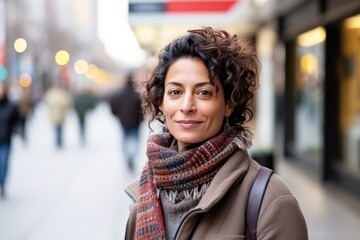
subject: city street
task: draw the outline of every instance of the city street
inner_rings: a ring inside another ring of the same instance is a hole
[[[124,115],[133,121],[128,110],[135,109],[128,99],[118,101],[130,109],[119,107],[110,108],[111,96],[119,88],[126,88],[127,79],[133,80],[137,92],[153,92],[142,97],[146,106],[152,100],[152,93],[163,95],[161,110],[165,107],[166,119],[171,131],[179,141],[175,145],[197,145],[213,134],[218,117],[226,123],[232,124],[253,115],[249,122],[240,122],[253,130],[252,148],[247,150],[259,163],[274,169],[295,197],[306,221],[309,240],[360,240],[360,0],[290,0],[286,1],[274,0],[164,0],[160,1],[140,0],[94,0],[88,1],[58,0],[0,0],[0,240],[123,240],[132,199],[124,192],[125,187],[139,177],[146,160],[147,140],[151,130],[146,119],[141,125],[137,156],[132,165],[125,153],[138,143],[124,141],[122,128],[114,115]],[[36,102],[35,110],[29,115],[24,136],[20,125],[12,139],[6,183],[4,177],[10,131],[13,127],[15,112],[8,99],[16,103],[22,121]],[[164,82],[171,78],[180,86],[176,106],[166,102],[167,87]],[[64,116],[62,110],[72,106],[65,119],[63,146],[57,148],[57,129],[51,122],[62,122]],[[231,115],[222,117],[223,107],[215,110],[213,103],[222,102],[219,96],[231,101]],[[198,83],[217,80],[216,92],[205,93]],[[85,125],[86,141],[82,141],[82,125],[77,118],[89,109]],[[182,222],[170,209],[164,219],[172,223],[173,217]],[[156,120],[153,127],[156,132],[166,126]],[[176,226],[166,224],[167,233],[176,233]],[[85,94],[89,89],[99,98],[100,102]],[[233,239],[242,237],[233,235],[226,227],[224,234]],[[181,64],[169,75],[169,70],[173,63]],[[277,222],[282,215],[276,213],[270,221]],[[174,131],[173,125],[180,126],[179,137]],[[47,107],[55,104],[50,118]],[[198,186],[193,189],[184,189],[196,195]],[[165,156],[167,151],[159,148],[159,155]],[[280,230],[290,230],[284,223]],[[237,100],[242,107],[236,112]],[[289,219],[288,224],[297,224],[293,219]],[[71,92],[73,98],[66,92],[59,87]],[[177,162],[170,161],[169,165],[175,166]],[[177,62],[183,56],[186,61]],[[193,114],[184,116],[183,111]]]
[[[128,172],[120,151],[121,132],[115,120],[110,113],[106,104],[102,102],[89,116],[87,132],[88,140],[87,145],[81,147],[79,139],[77,120],[74,112],[70,113],[65,125],[65,145],[63,149],[56,149],[55,147],[52,127],[49,122],[46,110],[42,104],[38,106],[29,122],[28,130],[28,143],[26,144],[17,136],[14,140],[8,179],[7,198],[0,201],[0,240],[7,240],[104,240],[123,239],[130,200],[123,191],[124,186],[136,176],[139,170]]]
[[[145,159],[145,143],[148,132],[147,127],[143,124],[141,134],[142,144],[139,148],[139,157],[134,171],[130,172],[127,168],[121,152],[121,130],[112,116],[108,107],[105,103],[100,103],[94,111],[90,113],[88,120],[87,144],[83,147],[80,143],[77,120],[74,112],[69,113],[65,126],[65,145],[63,149],[55,149],[53,130],[48,119],[46,110],[42,104],[38,105],[29,123],[28,130],[28,141],[26,145],[19,136],[15,136],[10,165],[6,199],[0,200],[0,240],[124,240],[124,232],[130,200],[123,190],[125,185],[138,176]],[[319,183],[314,176],[310,176],[302,169],[285,161],[278,160],[276,170],[284,179],[297,198],[302,209],[308,225],[309,239],[314,240],[356,240],[360,234],[360,209],[358,201],[331,185],[326,186]]]

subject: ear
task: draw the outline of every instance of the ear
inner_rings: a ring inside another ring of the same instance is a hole
[[[229,117],[232,113],[234,109],[233,105],[229,102],[231,101],[227,101],[225,105],[225,110],[224,114],[225,112],[225,117]]]

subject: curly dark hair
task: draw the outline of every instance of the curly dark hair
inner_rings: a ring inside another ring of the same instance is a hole
[[[210,82],[214,84],[214,80],[217,75],[224,90],[225,101],[232,103],[233,111],[228,120],[231,125],[242,125],[253,117],[253,113],[250,106],[254,97],[254,92],[258,85],[258,77],[260,69],[259,61],[255,47],[247,41],[241,41],[236,35],[232,36],[227,32],[223,30],[215,30],[210,27],[205,27],[200,29],[188,30],[187,34],[180,37],[169,43],[160,53],[158,59],[158,63],[153,71],[151,78],[145,84],[145,89],[143,97],[143,109],[144,115],[150,115],[150,121],[157,120],[164,123],[164,115],[160,108],[163,100],[166,74],[171,64],[182,57],[191,57],[200,59],[208,69]]]

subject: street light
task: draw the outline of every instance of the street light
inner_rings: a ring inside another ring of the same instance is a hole
[[[30,74],[26,73],[22,73],[19,78],[19,85],[24,88],[30,87],[30,86],[32,83],[32,78]]]
[[[15,69],[16,78],[18,78],[22,70],[23,66],[23,54],[26,50],[28,46],[26,39],[20,37],[15,40],[13,45],[15,52],[16,50],[15,58],[16,62]],[[17,80],[20,81],[20,79]]]
[[[88,65],[89,65],[85,60],[81,59],[79,60],[77,60],[74,65],[74,69],[77,74],[84,74],[86,73],[88,69]]]
[[[88,69],[86,73],[85,72],[86,77],[93,80],[94,79],[95,79],[99,71],[98,67],[94,64],[89,64],[88,67]]]
[[[27,48],[27,41],[23,38],[17,38],[14,42],[14,48],[16,52],[20,53],[24,52]]]
[[[64,66],[64,65],[68,64],[68,63],[70,59],[70,54],[65,50],[58,50],[60,51],[56,52],[55,57],[55,62],[60,66]]]
[[[67,64],[68,64],[70,59],[70,55],[68,51],[64,50],[60,50],[56,52],[55,57],[55,61],[59,66],[59,72],[58,74],[60,82],[66,86],[69,86],[70,82],[70,73]]]

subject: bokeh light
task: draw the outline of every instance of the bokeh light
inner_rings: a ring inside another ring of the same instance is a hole
[[[89,64],[88,67],[88,69],[85,75],[90,79],[95,79],[98,73],[98,71],[99,71],[97,66],[93,64]]]
[[[0,81],[2,81],[6,79],[8,75],[8,72],[6,67],[4,66],[0,66]]]
[[[88,64],[85,60],[81,59],[79,60],[77,60],[74,65],[74,69],[76,73],[81,74],[85,74],[87,72],[88,68]]]
[[[306,53],[308,54],[303,55],[300,60],[300,64],[301,68],[302,71],[308,74],[316,74],[318,71],[318,61],[315,55],[311,53]]]
[[[22,73],[19,77],[19,84],[20,86],[25,88],[30,86],[32,82],[32,78],[30,74],[26,73]]]
[[[15,40],[14,43],[14,48],[16,52],[20,53],[24,52],[27,48],[27,41],[23,38],[19,38]]]
[[[67,64],[68,64],[68,63],[70,59],[70,54],[65,50],[59,50],[55,55],[55,61],[58,65],[63,66]]]

